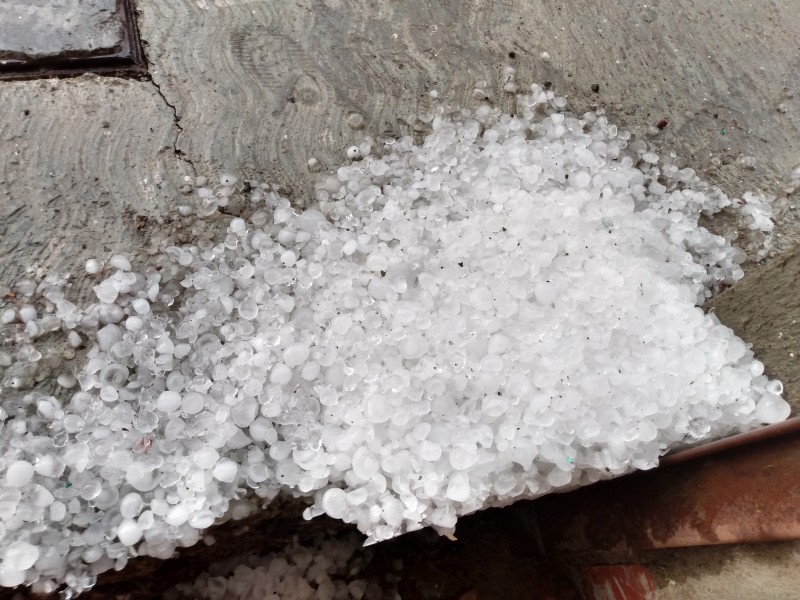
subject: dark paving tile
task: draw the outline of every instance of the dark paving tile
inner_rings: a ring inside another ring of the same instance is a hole
[[[0,0],[0,77],[31,77],[75,74],[83,72],[116,72],[142,70],[143,61],[136,28],[132,0]]]
[[[0,0],[0,9],[4,13],[0,21],[0,56],[46,57],[69,52],[88,53],[105,52],[121,46],[124,34],[122,22],[117,13],[116,0],[86,0],[78,2],[74,0]]]

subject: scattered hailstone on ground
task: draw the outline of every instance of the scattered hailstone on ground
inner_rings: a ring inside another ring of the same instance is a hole
[[[208,526],[223,518],[238,518],[282,492],[313,499],[306,517],[324,514],[356,524],[372,543],[429,525],[450,535],[460,515],[654,466],[667,450],[779,421],[790,414],[779,381],[769,381],[746,343],[698,307],[711,293],[740,279],[745,253],[697,224],[699,216],[737,208],[745,226],[762,237],[772,229],[769,203],[754,194],[731,200],[687,168],[680,169],[597,113],[565,114],[566,101],[534,84],[512,117],[488,106],[453,116],[442,108],[431,119],[432,134],[419,146],[410,137],[348,148],[349,163],[319,182],[315,201],[300,211],[272,187],[224,175],[216,188],[199,179],[196,201],[177,208],[183,217],[215,220],[219,207],[238,207],[224,234],[189,245],[160,244],[150,268],[135,270],[124,256],[86,262],[86,276],[97,276],[96,303],[81,307],[67,298],[64,278],[17,282],[17,302],[3,311],[2,390],[0,444],[0,586],[30,584],[47,593],[65,582],[71,594],[92,586],[100,572],[121,568],[136,554],[170,558],[176,547],[194,544]],[[68,372],[38,341],[56,331],[64,335],[64,356],[79,356]]]
[[[166,593],[167,600],[283,600],[365,600],[400,599],[391,581],[378,581],[365,575],[364,571],[369,565],[369,556],[359,552],[362,540],[358,535],[351,535],[342,539],[323,539],[310,546],[301,545],[296,541],[282,551],[265,556],[246,556],[213,565],[194,582],[179,585]]]

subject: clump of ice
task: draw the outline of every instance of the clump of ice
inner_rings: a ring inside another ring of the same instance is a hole
[[[296,540],[281,551],[264,556],[246,556],[215,564],[193,582],[179,585],[165,593],[168,600],[188,598],[194,600],[263,600],[267,599],[372,600],[399,598],[393,583],[370,578],[366,572],[371,557],[359,551],[362,541],[358,535],[351,535],[345,538],[321,539],[310,545],[302,545]]]
[[[324,514],[356,524],[372,543],[428,525],[451,534],[460,515],[654,466],[667,450],[782,420],[790,414],[778,382],[770,382],[747,344],[698,306],[716,290],[741,278],[745,253],[698,224],[698,217],[736,206],[747,227],[765,235],[772,229],[769,202],[755,195],[733,200],[594,113],[577,116],[562,112],[567,102],[536,85],[518,100],[516,117],[486,106],[453,115],[441,109],[431,119],[432,132],[420,146],[410,138],[365,142],[347,150],[348,164],[321,180],[309,209],[298,210],[272,187],[223,175],[217,187],[199,179],[196,202],[179,206],[180,215],[213,218],[220,206],[247,206],[220,237],[187,245],[162,244],[152,266],[137,272],[125,256],[87,262],[86,273],[97,274],[96,303],[81,308],[66,298],[63,278],[17,284],[19,304],[2,312],[16,340],[13,352],[0,354],[2,377],[0,585],[34,584],[45,592],[64,582],[72,592],[86,589],[105,569],[121,569],[135,554],[169,558],[177,546],[192,545],[215,520],[247,515],[253,495],[268,502],[282,491],[314,499],[306,517]],[[82,360],[68,373],[37,349],[36,340],[54,331],[64,332],[68,354],[83,349]],[[61,391],[53,393],[44,372],[55,376]]]

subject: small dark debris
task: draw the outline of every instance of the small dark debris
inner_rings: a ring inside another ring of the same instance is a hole
[[[512,51],[508,53],[508,57],[511,59],[515,59],[516,57],[516,53]]]
[[[27,109],[25,109],[22,111],[24,116],[28,116],[30,113],[31,112]]]
[[[668,125],[669,121],[663,118],[659,120],[657,124],[657,129],[662,130]]]
[[[594,84],[592,84],[591,88],[592,92],[597,93],[599,93],[600,89],[600,85],[596,83]]]
[[[546,89],[550,89],[552,85],[552,82],[548,81],[545,81],[543,84],[544,88]]]

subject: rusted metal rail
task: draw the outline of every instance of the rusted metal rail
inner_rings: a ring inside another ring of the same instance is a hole
[[[566,494],[548,496],[535,502],[535,511],[544,551],[550,554],[575,556],[588,555],[594,563],[635,557],[639,552],[660,549],[719,544],[737,544],[800,539],[800,417],[788,421],[675,454],[664,459],[659,468],[591,486]]]

